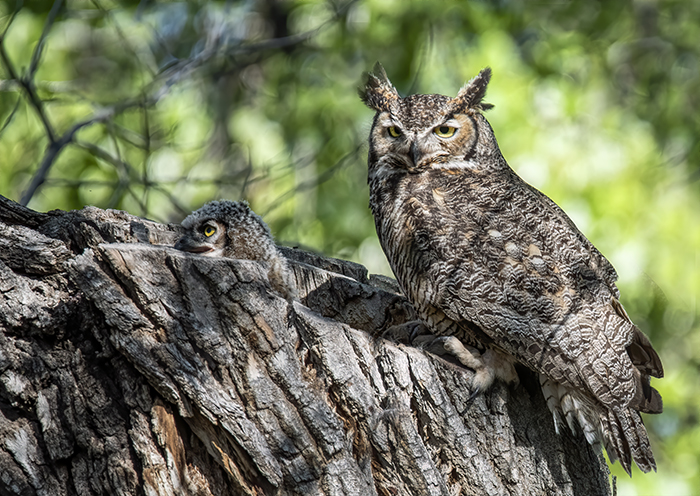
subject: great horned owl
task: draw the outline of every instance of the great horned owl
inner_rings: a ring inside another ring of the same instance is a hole
[[[296,296],[296,287],[293,274],[289,267],[285,258],[279,251],[267,226],[260,216],[253,212],[246,203],[221,200],[210,202],[188,216],[181,222],[186,231],[174,247],[179,250],[209,256],[216,256],[240,259],[254,260],[266,264],[268,268],[268,276],[271,286],[289,301]]]
[[[473,391],[487,389],[496,377],[510,381],[518,379],[512,364],[518,362],[538,373],[546,401],[554,416],[557,433],[564,419],[574,433],[579,425],[590,444],[604,444],[611,461],[618,459],[629,474],[632,458],[644,473],[656,468],[649,440],[639,412],[660,413],[663,405],[659,393],[650,386],[650,376],[663,377],[662,362],[644,334],[631,321],[618,301],[617,274],[612,266],[553,201],[518,177],[502,157],[492,129],[482,113],[493,106],[482,102],[492,72],[487,68],[465,85],[455,98],[439,95],[413,95],[401,98],[378,63],[359,92],[364,103],[376,112],[369,138],[368,178],[371,206],[379,239],[400,286],[433,333],[448,337],[446,343],[464,364],[475,370]]]

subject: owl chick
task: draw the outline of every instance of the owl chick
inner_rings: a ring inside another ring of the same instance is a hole
[[[182,226],[187,230],[175,245],[175,249],[207,256],[254,260],[266,264],[268,268],[268,278],[273,289],[289,300],[296,296],[296,287],[293,273],[290,269],[285,258],[279,251],[267,226],[260,216],[254,213],[245,202],[221,201],[211,201],[182,220]]]
[[[378,63],[359,92],[364,103],[376,112],[369,138],[368,178],[371,206],[379,239],[400,286],[428,327],[436,334],[445,337],[445,347],[475,372],[472,391],[486,390],[496,377],[514,383],[518,377],[512,365],[519,362],[539,374],[540,382],[557,430],[564,420],[575,433],[578,425],[591,445],[604,445],[612,462],[618,459],[629,474],[632,460],[645,472],[656,468],[649,440],[639,412],[662,413],[662,399],[650,385],[650,376],[663,377],[662,363],[646,337],[631,321],[620,304],[615,270],[554,202],[518,177],[505,161],[483,112],[493,106],[482,102],[492,71],[485,69],[463,87],[455,98],[439,95],[413,95],[401,98]]]

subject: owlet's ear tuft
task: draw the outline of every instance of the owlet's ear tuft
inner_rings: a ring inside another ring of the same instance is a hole
[[[486,67],[476,76],[463,86],[456,97],[451,101],[455,112],[464,111],[468,109],[473,109],[481,111],[485,111],[494,108],[492,104],[481,102],[485,96],[487,87],[491,77],[491,68]]]
[[[388,110],[392,102],[397,101],[400,97],[396,89],[389,80],[384,69],[378,61],[374,67],[372,72],[363,74],[364,84],[357,90],[361,99],[368,107],[378,111],[383,111]]]

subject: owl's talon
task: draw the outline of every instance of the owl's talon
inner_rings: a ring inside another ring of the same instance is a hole
[[[411,343],[420,336],[433,333],[429,329],[423,322],[419,321],[412,321],[412,327],[409,339]]]
[[[481,392],[481,391],[480,387],[477,386],[471,393],[468,399],[467,400],[467,404],[470,405],[476,398]]]
[[[386,339],[393,341],[420,347],[420,343],[417,344],[413,341],[425,335],[432,336],[426,326],[421,321],[410,321],[391,326],[382,332],[381,336]]]

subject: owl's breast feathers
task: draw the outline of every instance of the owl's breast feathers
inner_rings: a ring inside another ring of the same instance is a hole
[[[464,328],[477,326],[500,349],[529,367],[567,386],[588,390],[598,401],[609,407],[633,407],[642,411],[661,411],[660,397],[649,392],[648,374],[658,377],[663,375],[660,360],[647,339],[630,321],[617,301],[616,274],[612,266],[583,235],[561,209],[547,197],[525,183],[507,167],[503,172],[486,174],[478,170],[433,170],[417,175],[395,175],[371,185],[371,200],[380,240],[402,288],[426,320],[432,320],[437,309]]]

